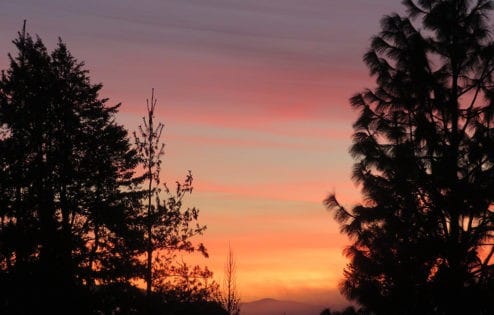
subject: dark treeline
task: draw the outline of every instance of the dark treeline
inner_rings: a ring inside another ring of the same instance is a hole
[[[320,314],[321,315],[367,315],[367,313],[366,313],[362,310],[361,309],[357,311],[353,306],[349,306],[341,311],[330,311],[332,310],[328,308],[323,310]]]
[[[356,94],[351,100],[352,106],[360,112],[355,124],[351,154],[356,160],[353,177],[362,188],[365,202],[350,209],[339,204],[333,194],[324,201],[352,242],[345,252],[350,259],[341,288],[342,293],[362,306],[361,313],[377,314],[494,314],[494,77],[494,46],[491,21],[493,2],[488,0],[404,0],[406,15],[391,14],[382,18],[382,31],[371,40],[371,47],[363,58],[378,86]]]
[[[177,251],[199,251],[207,255],[203,244],[193,245],[191,237],[202,233],[205,227],[198,224],[198,209],[183,206],[183,196],[192,192],[192,174],[188,174],[185,180],[172,190],[159,182],[160,152],[159,136],[153,124],[155,102],[153,97],[140,132],[132,142],[126,129],[114,121],[120,104],[111,106],[99,96],[101,84],[92,84],[83,64],[75,59],[61,40],[53,51],[48,52],[40,38],[30,36],[24,29],[13,42],[17,50],[16,55],[9,55],[10,67],[2,72],[0,80],[0,314],[226,314],[217,301],[218,288],[209,270],[174,262]],[[147,294],[135,285],[139,282],[148,284]],[[135,173],[137,169],[144,169],[142,174]]]

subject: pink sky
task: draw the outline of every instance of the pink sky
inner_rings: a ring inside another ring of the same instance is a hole
[[[103,82],[103,96],[123,103],[118,119],[133,131],[145,113],[145,101],[154,87],[158,100],[158,117],[165,125],[166,154],[163,179],[172,183],[191,169],[195,178],[195,190],[188,202],[201,209],[200,221],[209,227],[202,239],[208,246],[211,258],[199,262],[211,266],[217,279],[221,279],[229,242],[237,256],[239,290],[244,301],[267,297],[295,300],[328,305],[343,302],[336,289],[346,262],[341,253],[347,241],[321,203],[327,194],[334,191],[344,203],[351,204],[359,200],[359,191],[350,180],[352,164],[348,151],[351,144],[351,125],[357,114],[349,107],[348,98],[363,88],[373,86],[361,59],[371,36],[379,30],[379,20],[385,14],[402,9],[398,0],[273,0],[259,1],[237,0],[167,0],[123,1],[119,0],[51,1],[0,1],[0,69],[7,69],[7,52],[14,52],[12,42],[26,18],[28,31],[41,37],[50,50],[60,35],[75,57],[84,61],[94,83]]]

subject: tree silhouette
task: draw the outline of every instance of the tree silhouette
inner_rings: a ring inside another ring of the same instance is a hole
[[[2,296],[2,307],[5,312],[30,313],[29,308],[55,312],[57,305],[66,304],[65,312],[71,312],[78,306],[86,306],[79,291],[84,286],[102,283],[126,281],[134,276],[136,262],[134,258],[140,243],[139,230],[133,223],[139,210],[140,196],[134,193],[136,182],[133,178],[133,171],[138,161],[136,153],[129,144],[126,130],[113,120],[119,106],[106,106],[107,99],[99,99],[100,84],[91,84],[83,63],[77,61],[60,39],[54,51],[49,54],[40,38],[33,39],[24,29],[13,42],[19,52],[15,58],[9,55],[10,68],[2,72],[0,83],[0,261]],[[22,303],[24,297],[31,303]]]
[[[223,288],[221,296],[221,302],[223,306],[228,312],[229,315],[240,315],[240,310],[239,306],[240,302],[240,298],[237,290],[236,281],[236,264],[233,252],[229,244],[227,259],[224,270],[224,275]]]
[[[322,311],[321,311],[320,315],[351,315],[364,314],[366,313],[360,310],[358,311],[357,312],[353,306],[349,306],[344,309],[345,310],[339,311],[332,311],[328,308],[327,308]]]
[[[193,177],[189,170],[183,182],[178,182],[173,192],[165,185],[160,185],[161,158],[164,152],[160,140],[163,124],[154,125],[155,100],[153,91],[140,137],[134,134],[135,148],[130,144],[126,130],[114,121],[120,105],[106,106],[107,100],[99,97],[102,84],[92,84],[83,63],[76,60],[61,40],[50,54],[39,37],[33,39],[24,29],[13,42],[19,52],[14,58],[9,54],[10,67],[1,73],[0,84],[0,309],[2,314],[31,314],[38,313],[61,314],[121,314],[149,313],[225,314],[220,303],[215,300],[219,286],[212,279],[212,271],[175,262],[178,251],[207,253],[203,244],[192,244],[191,237],[203,233],[206,227],[197,224],[199,209],[184,206],[184,197],[192,192]],[[148,283],[147,295],[133,285],[139,277]],[[144,169],[142,177],[134,174],[141,165]],[[152,287],[158,289],[150,295]]]
[[[321,315],[330,315],[332,314],[330,309],[329,308],[325,308],[327,309],[322,310],[320,314]]]
[[[138,149],[141,155],[141,159],[145,172],[144,176],[147,182],[147,186],[145,190],[145,196],[147,204],[144,222],[146,234],[146,270],[145,275],[146,289],[146,293],[149,298],[152,288],[153,272],[152,267],[153,253],[155,249],[153,245],[154,241],[153,232],[153,228],[156,224],[154,214],[157,210],[153,201],[154,197],[158,198],[160,190],[158,186],[160,182],[161,159],[164,154],[164,143],[159,143],[164,126],[160,121],[155,127],[154,114],[157,101],[154,98],[154,88],[152,91],[151,100],[147,100],[147,117],[142,119],[144,126],[139,126],[140,138],[134,131],[134,138]]]
[[[186,303],[213,302],[219,304],[216,300],[219,293],[219,286],[213,279],[212,281],[213,273],[207,267],[201,268],[199,265],[191,266],[184,262],[180,262],[170,266],[167,271],[167,277],[160,277],[156,286],[157,290],[163,297],[167,303]]]
[[[483,314],[492,312],[494,269],[491,258],[494,252],[494,189],[494,91],[492,81],[494,65],[494,46],[490,36],[488,16],[492,9],[492,1],[448,0],[415,1],[406,0],[407,17],[394,14],[382,18],[382,31],[372,39],[371,48],[363,57],[378,86],[356,94],[350,102],[361,113],[354,125],[352,155],[356,160],[353,177],[361,186],[366,201],[350,210],[338,203],[333,194],[325,200],[326,206],[333,211],[343,230],[354,242],[345,251],[351,261],[345,270],[345,279],[340,288],[347,297],[360,303],[368,310],[380,314]]]
[[[207,257],[207,251],[203,244],[194,245],[191,241],[192,237],[203,233],[206,227],[197,223],[199,211],[196,207],[187,208],[183,207],[183,199],[187,194],[191,194],[193,190],[193,178],[190,170],[182,182],[176,182],[176,189],[172,192],[165,184],[160,186],[160,175],[164,145],[160,140],[164,126],[161,122],[156,124],[155,113],[157,101],[154,97],[154,90],[152,90],[151,100],[147,100],[147,117],[143,117],[143,125],[139,125],[139,133],[134,132],[135,143],[140,156],[140,162],[144,169],[144,178],[146,182],[145,195],[145,207],[142,220],[146,236],[145,243],[146,262],[144,279],[146,283],[146,292],[149,297],[154,286],[163,288],[163,283],[168,283],[165,278],[179,270],[179,266],[173,266],[177,252],[182,251],[189,252],[198,251]]]

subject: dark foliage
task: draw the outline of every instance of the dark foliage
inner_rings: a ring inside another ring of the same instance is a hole
[[[205,246],[201,243],[197,244],[192,243],[192,238],[203,233],[206,227],[198,223],[199,210],[197,208],[184,206],[184,198],[193,191],[193,174],[189,171],[183,182],[176,182],[176,189],[172,192],[166,184],[161,184],[160,173],[165,144],[160,141],[164,125],[156,122],[155,114],[157,101],[152,90],[151,100],[147,100],[147,116],[142,118],[143,124],[139,126],[139,133],[134,132],[134,138],[139,157],[140,164],[144,170],[143,178],[145,183],[143,209],[140,216],[143,228],[145,232],[145,242],[144,251],[146,258],[145,272],[142,277],[146,284],[146,291],[149,296],[154,288],[162,292],[168,290],[182,294],[189,295],[185,292],[179,292],[182,285],[181,279],[187,278],[196,279],[194,272],[200,270],[198,266],[189,273],[188,265],[176,263],[176,256],[178,252],[185,252],[189,253],[197,251],[208,257]],[[212,278],[212,273],[206,269],[207,272],[202,274],[204,279],[206,273],[208,278]]]
[[[354,125],[354,135],[351,153],[356,160],[353,179],[362,186],[365,202],[349,210],[338,203],[334,195],[329,196],[324,203],[333,211],[343,230],[354,242],[345,251],[351,262],[347,267],[341,289],[345,295],[376,314],[482,314],[493,313],[494,268],[491,259],[494,252],[494,92],[493,84],[494,45],[491,39],[488,17],[494,4],[487,0],[443,0],[421,1],[405,0],[408,16],[393,14],[382,19],[382,32],[373,38],[370,50],[363,57],[378,86],[355,95],[350,101],[361,113]]]
[[[96,314],[132,314],[173,315],[228,315],[218,302],[201,300],[191,301],[168,301],[164,295],[155,293],[148,295],[145,291],[126,284],[109,284],[111,285],[97,287],[91,298],[92,303],[91,308],[92,312]]]
[[[328,308],[324,309],[323,311],[321,311],[320,315],[330,315],[332,314],[330,309]]]
[[[201,243],[195,247],[190,241],[191,236],[202,233],[204,227],[196,224],[198,209],[182,207],[182,198],[192,191],[192,176],[189,172],[184,183],[177,183],[176,192],[171,192],[165,187],[166,199],[162,202],[158,193],[160,153],[155,153],[151,143],[150,155],[144,154],[146,141],[137,143],[137,149],[133,149],[125,129],[114,121],[119,105],[107,106],[107,100],[99,98],[100,84],[92,84],[83,64],[75,59],[61,40],[50,54],[40,39],[32,37],[23,30],[13,42],[18,51],[16,56],[9,55],[10,67],[2,73],[0,80],[0,314],[226,314],[219,303],[214,302],[216,286],[208,281],[213,274],[206,268],[182,269],[166,264],[176,250],[207,252]],[[155,256],[153,270],[166,265],[166,271],[182,271],[174,279],[158,278],[152,280],[162,285],[158,293],[148,294],[132,285],[132,281],[143,277],[146,270],[143,254],[148,252],[150,243],[152,251],[163,250],[161,254]],[[150,166],[144,176],[135,176],[134,171],[147,158]],[[159,135],[153,134],[147,139],[158,145]],[[143,207],[143,199],[155,201],[152,206]],[[149,179],[149,190],[142,190],[142,185]]]
[[[324,309],[320,314],[321,315],[357,315],[364,314],[366,313],[362,310],[356,311],[354,307],[353,306],[349,306],[344,309],[345,310],[339,311],[332,311],[328,308]]]
[[[19,295],[27,299],[38,299],[41,304],[56,300],[70,301],[82,287],[102,283],[126,281],[137,273],[135,255],[141,242],[139,229],[132,223],[139,205],[140,194],[133,192],[133,171],[138,161],[136,153],[130,146],[125,129],[113,120],[119,106],[106,106],[106,100],[98,97],[101,85],[90,83],[87,70],[69,52],[63,42],[59,41],[56,49],[49,53],[39,38],[34,39],[23,31],[14,42],[19,54],[10,58],[10,68],[2,72],[0,83],[0,240],[0,271],[7,281],[1,283],[4,291],[12,294],[3,295],[4,302]]]

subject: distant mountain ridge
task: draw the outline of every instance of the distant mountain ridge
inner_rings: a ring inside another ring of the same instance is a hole
[[[241,303],[240,306],[241,314],[244,315],[319,315],[325,307],[323,306],[309,304],[292,301],[286,301],[278,300],[270,298],[263,299],[245,303]]]

